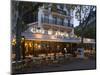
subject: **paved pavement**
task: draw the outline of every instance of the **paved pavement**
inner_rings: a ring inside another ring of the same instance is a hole
[[[52,72],[63,71],[67,71],[80,70],[86,70],[95,69],[96,67],[96,61],[93,59],[83,59],[85,60],[81,59],[77,59],[77,60],[72,61],[68,63],[56,64],[44,65],[46,66],[43,65],[39,66],[35,66],[31,68],[29,68],[25,70],[21,71],[16,72],[18,73],[35,73],[48,72]]]

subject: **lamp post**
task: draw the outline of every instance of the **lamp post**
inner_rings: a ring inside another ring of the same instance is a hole
[[[21,43],[22,55],[22,59],[25,59],[25,37],[23,35],[21,39]]]

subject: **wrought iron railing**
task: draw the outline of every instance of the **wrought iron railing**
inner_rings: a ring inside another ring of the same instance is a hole
[[[47,18],[42,18],[44,17],[41,18],[43,24],[44,23],[53,24],[58,25],[67,26],[72,27],[73,27],[73,24],[69,24],[71,25],[69,26],[68,23],[63,22],[65,21],[60,21]]]

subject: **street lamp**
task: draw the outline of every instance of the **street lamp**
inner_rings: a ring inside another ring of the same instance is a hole
[[[21,43],[22,55],[23,59],[25,59],[25,38],[26,37],[22,36],[21,41],[22,45]]]
[[[22,35],[21,41],[24,42],[25,41],[25,37],[23,36]]]

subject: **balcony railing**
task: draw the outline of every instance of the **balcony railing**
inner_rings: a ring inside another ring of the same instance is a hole
[[[43,18],[42,16],[41,20],[42,18],[42,23],[45,23],[58,25],[64,26],[68,26],[68,23],[66,23],[62,20],[60,21],[47,18]],[[73,23],[72,25],[71,23],[69,27],[73,27]]]
[[[63,15],[67,15],[65,11],[60,9],[54,9],[54,8],[50,10],[53,12],[55,12]]]

